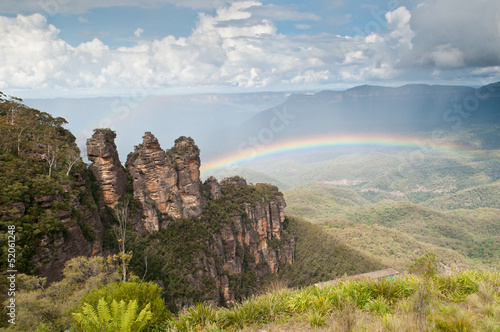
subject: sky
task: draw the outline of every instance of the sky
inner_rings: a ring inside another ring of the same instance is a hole
[[[338,90],[365,84],[392,86],[415,83],[479,86],[500,80],[500,0],[312,0],[308,1],[288,0],[53,0],[1,0],[0,5],[0,91],[23,98],[82,97],[109,96],[138,93],[148,95],[269,91]]]

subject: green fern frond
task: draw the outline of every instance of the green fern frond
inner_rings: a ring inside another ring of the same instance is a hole
[[[153,314],[150,310],[150,303],[148,303],[141,311],[138,316],[134,323],[133,328],[134,326],[134,331],[142,331],[147,325],[149,321],[153,318]]]
[[[101,298],[98,302],[98,314],[100,318],[100,319],[104,324],[106,327],[108,324],[112,319],[112,318],[109,307],[107,303],[104,299],[105,298]]]
[[[98,331],[115,332],[142,332],[147,326],[148,322],[152,319],[153,315],[150,309],[151,307],[149,303],[144,307],[137,316],[138,305],[137,300],[132,300],[127,303],[122,300],[119,302],[113,300],[110,305],[106,302],[104,298],[100,298],[98,303],[97,310],[89,304],[85,302],[81,313],[74,313],[73,317],[77,324],[85,331],[90,331],[94,332]]]
[[[86,331],[98,331],[102,329],[102,325],[97,313],[93,307],[89,303],[85,303],[83,308],[82,313],[74,313],[73,316],[77,323]]]
[[[121,331],[124,332],[131,332],[131,328],[137,315],[136,314],[138,305],[137,304],[137,300],[131,300],[128,304],[126,309],[123,314],[121,321]]]
[[[98,316],[98,314],[96,311],[90,304],[86,303],[83,312],[85,316],[88,326],[89,326],[89,330],[98,330],[102,325]]]

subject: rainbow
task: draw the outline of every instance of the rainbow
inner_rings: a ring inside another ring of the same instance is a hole
[[[464,155],[489,158],[500,162],[499,156],[489,156],[465,146],[436,139],[411,136],[379,134],[340,134],[338,135],[315,136],[304,137],[282,141],[272,143],[242,150],[224,155],[202,163],[201,168],[201,175],[206,176],[218,170],[239,166],[246,162],[252,161],[272,156],[277,156],[295,152],[327,149],[344,148],[348,147],[359,148],[381,147],[384,148],[396,148],[419,149],[423,154],[436,152],[447,153],[460,154]]]

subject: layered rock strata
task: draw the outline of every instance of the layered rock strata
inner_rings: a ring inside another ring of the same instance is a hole
[[[282,194],[275,188],[274,196],[271,199],[262,197],[256,202],[244,202],[245,215],[236,215],[231,217],[232,223],[231,227],[225,227],[222,232],[222,239],[229,245],[230,253],[226,260],[225,269],[231,273],[238,273],[239,268],[234,255],[236,251],[236,245],[248,247],[250,252],[255,258],[255,265],[265,261],[269,266],[271,273],[277,273],[280,264],[288,263],[292,264],[294,257],[294,250],[289,250],[295,247],[293,236],[282,242],[287,245],[281,249],[280,246],[271,247],[271,240],[277,242],[281,239],[283,231],[283,226],[285,219],[284,209],[286,204]],[[222,181],[222,185],[231,185],[241,190],[247,185],[245,180],[240,178],[230,178]]]
[[[116,135],[114,132],[108,129],[95,130],[91,139],[87,140],[87,147],[88,159],[94,163],[89,167],[100,184],[103,192],[104,203],[113,208],[118,202],[118,200],[126,194],[127,182],[127,176],[120,162],[116,146],[114,142]]]
[[[200,165],[199,150],[192,139],[183,137],[179,138],[172,149],[166,151],[162,150],[158,141],[150,132],[146,132],[142,144],[136,147],[134,153],[130,154],[126,163],[126,167],[133,179],[134,197],[140,201],[143,211],[145,227],[150,231],[155,231],[159,230],[165,217],[175,219],[197,217],[201,216],[202,202],[200,191]]]

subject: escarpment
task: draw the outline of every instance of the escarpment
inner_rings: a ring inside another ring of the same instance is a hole
[[[141,143],[127,158],[126,167],[131,183],[132,193],[139,206],[142,226],[135,229],[144,230],[138,235],[147,246],[134,247],[134,260],[138,265],[149,254],[148,265],[151,271],[165,271],[150,277],[163,283],[167,292],[172,293],[172,297],[178,297],[179,287],[178,280],[183,280],[187,290],[174,302],[178,308],[200,300],[229,305],[239,298],[249,295],[257,289],[266,276],[277,273],[283,264],[292,264],[294,260],[295,238],[284,229],[286,204],[282,194],[275,186],[264,184],[248,185],[244,179],[237,177],[225,179],[219,182],[212,176],[203,183],[200,178],[200,152],[192,138],[179,137],[172,148],[163,151],[157,138],[151,132],[146,132]],[[112,136],[97,132],[89,142],[94,163],[91,167],[104,193],[108,192],[106,203],[112,207],[123,192],[122,180],[127,176],[122,175]],[[162,252],[163,258],[154,261],[152,252]]]
[[[55,217],[59,218],[64,226],[65,231],[52,235],[45,235],[35,249],[35,253],[30,260],[33,265],[37,268],[39,276],[47,278],[49,284],[55,281],[62,279],[65,265],[67,261],[75,257],[84,256],[88,257],[102,254],[102,237],[103,227],[99,213],[90,191],[88,183],[88,179],[85,173],[76,173],[73,177],[73,182],[70,186],[64,187],[62,192],[51,195],[35,197],[36,204],[48,210],[56,210]],[[81,197],[76,197],[68,204],[66,209],[58,209],[57,206],[63,206],[65,200],[64,196],[70,194],[76,195],[77,192]]]
[[[205,188],[212,196],[214,186],[221,189],[216,191],[217,199],[209,202],[207,210],[204,216],[210,222],[216,222],[220,230],[214,236],[215,242],[219,244],[216,250],[218,254],[217,258],[221,263],[219,282],[222,288],[222,302],[229,305],[234,302],[236,294],[241,293],[240,287],[228,287],[237,280],[243,280],[249,274],[255,278],[254,287],[258,287],[262,278],[270,274],[277,274],[281,265],[294,263],[295,241],[294,236],[283,229],[285,221],[284,209],[286,204],[282,194],[277,187],[267,184],[248,185],[244,179],[239,177],[225,178],[219,185],[214,178],[209,178],[205,183]],[[214,214],[227,216],[225,217],[214,218]]]

